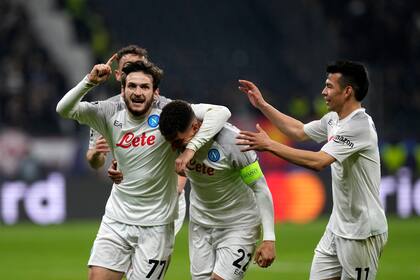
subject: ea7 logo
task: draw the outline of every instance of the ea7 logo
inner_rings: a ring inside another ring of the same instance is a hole
[[[334,142],[347,145],[351,148],[355,147],[354,146],[354,143],[350,141],[350,140],[343,136],[340,135],[336,135],[332,137],[332,139]]]

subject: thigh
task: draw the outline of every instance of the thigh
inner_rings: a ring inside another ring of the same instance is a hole
[[[213,272],[224,279],[230,279],[235,280],[243,278],[254,253],[256,247],[256,243],[259,237],[260,227],[256,225],[255,227],[226,229],[217,229],[213,235],[215,240],[217,240],[216,245],[216,260]]]
[[[169,260],[173,250],[174,242],[174,223],[160,226],[138,227],[138,241],[132,261],[132,267],[127,275],[127,279],[164,279],[164,275],[167,267],[169,264]]]
[[[108,219],[104,217],[102,221],[96,238],[93,245],[88,263],[90,267],[94,266],[101,267],[118,272],[126,272],[131,264],[132,247],[128,243],[125,234],[127,225]]]
[[[227,247],[218,248],[216,251],[216,261],[215,266],[213,272],[224,279],[238,280],[243,278],[248,267],[252,259],[253,254],[255,249],[255,244],[253,245],[234,245]]]
[[[310,279],[318,280],[321,279],[330,279],[340,277],[342,272],[342,268],[337,255],[335,237],[330,231],[326,230],[324,233],[315,250],[310,273]]]
[[[200,226],[190,221],[189,226],[189,246],[190,268],[191,276],[193,280],[206,280],[210,279],[214,266],[215,260],[215,251],[212,245],[211,241],[211,237],[212,229]]]
[[[379,235],[373,236],[363,240],[353,240],[337,237],[337,251],[338,257],[343,268],[342,279],[349,279],[366,280],[375,279],[376,277],[380,255],[387,239],[387,233]]]

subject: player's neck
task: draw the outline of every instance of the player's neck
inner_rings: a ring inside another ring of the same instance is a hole
[[[359,102],[348,102],[344,104],[340,111],[337,111],[337,113],[339,117],[340,120],[345,118],[351,114],[353,112],[361,108],[361,103]]]
[[[146,112],[140,115],[136,115],[132,113],[128,108],[127,110],[127,114],[128,112],[129,119],[136,121],[140,121],[144,120],[145,117],[149,115],[152,109],[151,106]]]

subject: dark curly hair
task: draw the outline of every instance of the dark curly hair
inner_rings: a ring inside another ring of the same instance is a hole
[[[151,62],[149,61],[144,61],[141,60],[133,62],[129,62],[125,64],[122,70],[121,81],[123,87],[125,88],[127,75],[133,72],[143,72],[143,73],[151,75],[153,78],[153,89],[155,90],[159,87],[160,81],[163,76],[163,70]]]
[[[171,102],[164,106],[160,115],[159,128],[162,134],[167,141],[171,142],[175,140],[178,134],[186,131],[193,120],[195,115],[189,103],[181,100],[176,100]]]

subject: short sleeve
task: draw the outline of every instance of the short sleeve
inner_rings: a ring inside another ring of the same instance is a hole
[[[237,145],[235,140],[238,135],[239,130],[235,127],[228,123],[225,126],[225,127],[218,136],[218,141],[222,146],[224,150],[228,157],[231,161],[233,168],[237,169],[241,169],[245,167],[250,165],[258,160],[257,155],[255,151],[251,151],[243,152],[241,150],[242,146]]]
[[[369,128],[371,127],[361,124],[355,126],[351,126],[346,125],[338,129],[335,135],[333,135],[329,140],[321,149],[323,151],[334,157],[337,161],[342,162],[353,154],[358,152],[364,149],[370,145],[369,137],[370,133]]]
[[[316,120],[308,123],[304,125],[304,130],[305,134],[313,140],[319,143],[323,142],[327,140],[328,136],[327,117],[328,119],[329,114],[325,114],[320,120]]]

